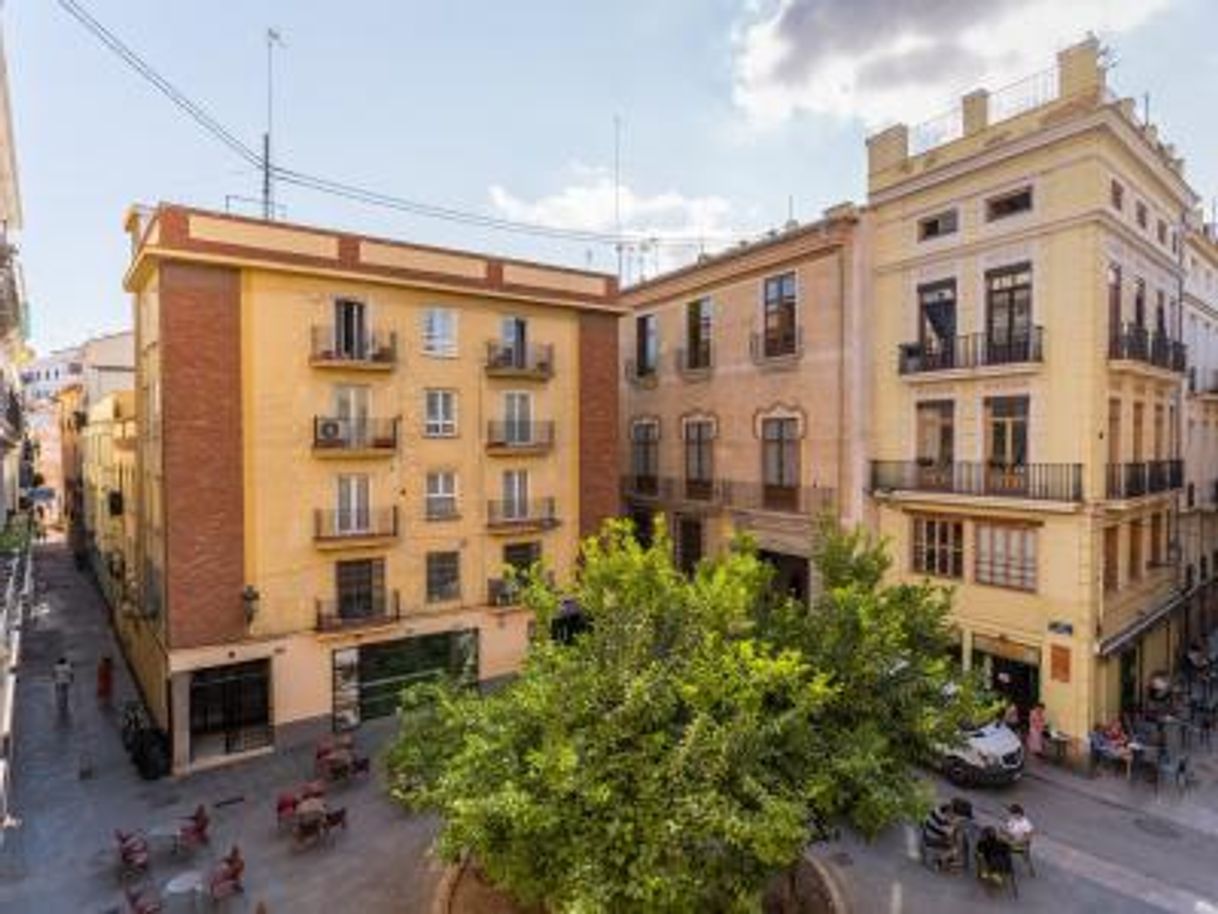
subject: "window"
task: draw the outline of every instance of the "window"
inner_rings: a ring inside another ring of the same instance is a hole
[[[364,359],[367,355],[368,346],[365,303],[352,300],[340,299],[335,301],[335,348],[340,358],[355,359]]]
[[[457,355],[457,314],[450,308],[428,308],[423,313],[422,333],[423,337],[423,351],[429,355],[451,357]]]
[[[988,200],[986,204],[987,221],[994,221],[1032,210],[1033,196],[1032,187],[1025,187],[1015,191],[999,195]]]
[[[985,399],[987,458],[990,468],[1005,469],[1023,467],[1027,461],[1029,397],[1025,396],[1009,397],[991,397]]]
[[[687,304],[685,368],[693,370],[706,369],[711,366],[712,305],[710,298],[702,298]]]
[[[918,220],[918,241],[925,241],[953,234],[958,230],[958,210],[952,209]]]
[[[656,314],[649,314],[636,317],[636,369],[639,377],[650,376],[657,372],[659,352],[658,321]]]
[[[1030,356],[1029,345],[1031,334],[1032,272],[1029,264],[1020,265],[986,272],[986,294],[987,300],[986,333],[987,363],[999,364],[1025,360]]]
[[[509,391],[504,393],[504,441],[510,445],[526,445],[531,443],[533,438],[532,407],[532,397],[528,392]]]
[[[1110,183],[1110,203],[1112,207],[1118,211],[1123,211],[1124,191],[1123,185],[1114,178]]]
[[[1031,527],[1016,525],[985,523],[978,523],[976,529],[976,544],[975,579],[979,583],[1031,591],[1036,590],[1037,576],[1037,531]]]
[[[916,410],[917,438],[917,460],[920,485],[924,487],[950,486],[952,479],[952,466],[954,459],[954,403],[950,401],[925,401],[917,404]]]
[[[1105,591],[1115,591],[1119,586],[1119,527],[1113,526],[1104,529],[1104,551],[1103,582]]]
[[[368,475],[341,475],[337,478],[336,499],[336,514],[335,529],[338,534],[345,534],[367,532],[370,528],[370,481]]]
[[[1151,516],[1150,535],[1150,563],[1152,567],[1159,567],[1165,564],[1164,559],[1164,521],[1162,513],[1156,513]],[[1204,557],[1200,560],[1204,569],[1206,560]]]
[[[641,492],[653,493],[658,485],[658,462],[659,424],[654,420],[639,420],[632,423],[631,434],[632,467],[636,489]]]
[[[1142,521],[1132,521],[1130,525],[1129,564],[1129,578],[1138,579],[1143,576],[1144,568],[1144,552],[1143,548],[1144,526]]]
[[[440,602],[460,599],[460,553],[456,551],[444,551],[442,552],[429,552],[426,556],[426,602]]]
[[[1136,205],[1135,212],[1137,225],[1143,229],[1147,228],[1149,219],[1148,210],[1145,203],[1139,201]]]
[[[508,366],[521,369],[528,367],[527,351],[528,331],[526,319],[510,316],[503,318],[501,325],[501,338],[502,348],[499,359],[499,366]]]
[[[1156,236],[1159,243],[1165,245],[1167,244],[1167,226],[1164,220],[1158,218],[1156,226]]]
[[[797,419],[793,418],[767,418],[762,421],[763,504],[768,508],[782,509],[794,507],[800,481],[800,461]]]
[[[765,359],[795,354],[798,347],[798,335],[796,306],[796,277],[794,271],[764,279],[763,308],[763,343],[762,352]]]
[[[1146,325],[1146,285],[1145,280],[1138,277],[1135,281],[1134,308],[1134,323],[1137,328],[1144,329]]]
[[[919,306],[919,346],[923,369],[950,368],[955,367],[957,320],[956,283],[954,278],[921,286],[917,290]]]
[[[944,577],[963,578],[963,522],[957,519],[922,517],[913,517],[913,545],[912,568],[918,573]]]
[[[712,420],[688,420],[684,426],[686,497],[709,498],[713,477],[713,448],[714,426]]]
[[[514,569],[521,574],[528,572],[537,563],[541,561],[542,555],[541,543],[536,541],[506,544],[503,550],[503,563],[505,567]]]
[[[508,470],[503,473],[502,481],[503,489],[503,518],[509,520],[523,520],[529,517],[529,478],[527,470]]]
[[[426,477],[425,502],[426,516],[428,520],[439,520],[457,518],[456,474],[451,471],[434,471],[428,473]]]
[[[1108,300],[1110,336],[1114,341],[1119,335],[1122,323],[1122,271],[1120,265],[1110,264],[1108,268]]]
[[[454,437],[457,433],[457,419],[456,415],[457,395],[455,391],[443,389],[430,389],[425,392],[425,403],[426,413],[424,434],[428,437]]]
[[[374,616],[384,611],[385,605],[384,583],[385,577],[385,559],[364,559],[336,562],[335,569],[337,615],[343,619],[356,619]]]

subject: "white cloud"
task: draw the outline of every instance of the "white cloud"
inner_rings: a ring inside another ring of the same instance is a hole
[[[570,182],[556,192],[531,200],[523,199],[499,185],[489,187],[490,200],[497,213],[508,219],[556,227],[611,233],[616,231],[615,195],[619,201],[622,233],[634,240],[629,255],[647,264],[647,273],[669,269],[691,260],[700,250],[715,251],[741,236],[741,232],[733,228],[733,220],[739,218],[729,201],[719,196],[687,196],[673,189],[648,195],[624,183],[616,196],[612,173],[607,169],[575,164],[568,169]]]
[[[777,124],[799,111],[861,119],[870,126],[897,119],[916,119],[950,105],[960,92],[983,85],[992,89],[1050,66],[1055,51],[1080,39],[1089,31],[1108,37],[1135,29],[1174,0],[858,0],[771,0],[766,4],[746,0],[744,16],[735,29],[734,99],[756,125]]]

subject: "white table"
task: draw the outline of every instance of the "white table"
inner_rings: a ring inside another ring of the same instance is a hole
[[[192,910],[199,910],[204,888],[203,874],[196,870],[189,870],[178,874],[169,880],[164,887],[163,894],[168,903],[172,903],[180,898],[189,897]]]

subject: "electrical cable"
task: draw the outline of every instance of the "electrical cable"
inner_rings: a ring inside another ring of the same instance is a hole
[[[653,232],[643,235],[563,227],[509,219],[413,200],[272,164],[268,167],[274,179],[302,188],[358,202],[431,218],[502,231],[575,242],[611,245],[640,246],[648,248],[703,246],[707,240],[706,236],[662,236]],[[59,5],[138,74],[150,83],[201,127],[239,156],[260,169],[264,168],[263,158],[164,77],[75,0],[58,0]],[[723,238],[724,245],[737,239]]]

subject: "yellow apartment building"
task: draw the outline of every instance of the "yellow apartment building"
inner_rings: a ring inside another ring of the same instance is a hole
[[[1189,354],[1184,436],[1185,476],[1186,488],[1180,515],[1180,536],[1184,566],[1184,585],[1189,605],[1183,621],[1183,641],[1190,642],[1218,626],[1218,448],[1218,228],[1194,214],[1185,237],[1184,338]]]
[[[868,273],[860,255],[859,215],[851,205],[831,208],[820,222],[788,228],[756,243],[741,246],[623,291],[620,349],[623,354],[621,452],[625,509],[645,535],[657,513],[666,516],[679,564],[691,569],[702,556],[721,549],[736,531],[747,531],[778,572],[778,586],[806,600],[816,585],[809,564],[815,518],[825,510],[858,522],[865,482],[862,289]]]
[[[1076,736],[1142,701],[1146,678],[1177,663],[1185,602],[1178,503],[1184,487],[1180,429],[1187,355],[1182,341],[1183,220],[1197,202],[1173,148],[1107,87],[1100,46],[1093,39],[1061,52],[1056,67],[998,92],[971,92],[954,112],[918,128],[896,125],[868,141],[869,208],[874,222],[874,301],[869,313],[872,341],[871,489],[877,525],[893,542],[899,578],[934,578],[954,585],[963,663],[982,670],[992,686],[1024,708],[1043,700],[1051,723]]]
[[[526,649],[531,617],[518,605],[510,571],[540,561],[561,582],[571,573],[581,535],[593,533],[617,506],[617,280],[601,274],[163,205],[128,214],[133,256],[125,281],[135,307],[140,518],[136,560],[142,595],[139,633],[127,651],[154,714],[172,738],[175,771],[311,738],[392,712],[404,684],[445,671],[485,684],[515,671]]]
[[[61,506],[62,520],[68,535],[69,545],[78,556],[84,554],[83,500],[83,486],[81,476],[81,446],[80,435],[87,422],[83,385],[77,381],[62,387],[55,396],[56,416],[60,454],[59,461],[63,486]]]
[[[112,612],[120,639],[127,641],[127,619],[137,608],[134,600],[136,524],[138,516],[135,497],[136,479],[136,431],[134,390],[109,393],[89,409],[87,422],[80,436],[82,505],[85,546],[94,574]]]

